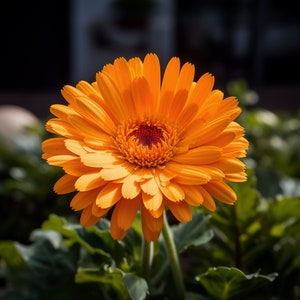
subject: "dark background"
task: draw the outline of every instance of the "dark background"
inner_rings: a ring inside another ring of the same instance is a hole
[[[155,1],[153,7],[149,7],[147,14],[136,10],[132,14],[127,11],[124,18],[116,7],[112,8],[109,1],[74,0],[30,1],[8,1],[0,13],[1,52],[0,87],[0,104],[15,104],[27,108],[39,117],[44,118],[48,116],[49,105],[63,101],[60,95],[60,90],[64,84],[73,84],[82,79],[90,81],[94,76],[94,70],[90,73],[89,64],[94,64],[95,70],[101,70],[103,64],[110,62],[117,56],[131,57],[137,54],[142,57],[149,51],[155,51],[162,56],[162,63],[166,62],[170,56],[178,55],[183,62],[188,61],[195,64],[197,77],[208,71],[216,75],[216,87],[224,88],[230,79],[246,79],[250,88],[258,92],[260,98],[259,105],[273,110],[286,109],[293,111],[298,110],[300,98],[300,21],[297,1],[289,0],[229,0],[203,1],[199,0]],[[89,18],[87,6],[92,3],[99,12],[99,18]],[[162,39],[168,44],[165,48],[160,47]],[[164,34],[168,38],[172,37],[169,42],[159,34]],[[163,29],[163,24],[169,24],[168,31]],[[80,51],[85,44],[90,47]],[[151,18],[151,26],[145,21]],[[155,31],[148,31],[152,28],[160,28]],[[136,41],[130,41],[134,36]],[[91,73],[92,78],[86,78]]]

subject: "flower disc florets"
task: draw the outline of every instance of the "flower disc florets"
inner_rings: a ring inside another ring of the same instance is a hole
[[[166,122],[146,120],[141,121],[131,120],[123,122],[117,127],[117,134],[115,139],[115,143],[117,147],[127,161],[136,166],[141,167],[152,168],[163,165],[172,159],[177,144],[179,139],[178,138],[177,130]]]

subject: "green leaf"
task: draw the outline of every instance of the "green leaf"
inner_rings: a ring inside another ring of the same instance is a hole
[[[85,239],[83,239],[81,235],[83,234],[86,229],[81,226],[82,225],[73,224],[69,224],[64,218],[51,214],[48,220],[47,220],[43,223],[42,228],[45,230],[53,230],[58,232],[64,236],[67,240],[67,244],[70,246],[76,243],[80,244],[83,247],[91,254],[98,254],[102,256],[107,258],[111,258],[111,254],[107,252],[98,247],[94,247],[89,244]]]
[[[210,297],[213,299],[223,300],[238,299],[234,297],[241,297],[246,294],[251,292],[254,289],[256,289],[267,283],[274,281],[277,275],[274,273],[267,276],[255,273],[248,275],[245,274],[240,270],[236,268],[221,267],[213,268],[209,268],[207,272],[196,277],[196,280],[200,282],[206,290]]]
[[[92,268],[80,268],[77,273],[75,278],[75,282],[83,284],[85,283],[89,283],[93,282],[101,284],[101,290],[105,290],[111,297],[110,299],[118,299],[123,300],[130,299],[127,289],[126,285],[125,285],[122,273],[120,270],[111,268],[106,266],[106,267],[102,269]]]
[[[27,249],[17,242],[9,241],[1,241],[0,244],[0,257],[2,257],[10,267],[19,268],[23,268],[27,267],[26,256],[27,258]]]
[[[132,300],[141,300],[146,299],[147,296],[149,292],[148,285],[146,281],[142,278],[132,273],[124,273],[123,271],[123,278],[129,294]]]
[[[208,228],[208,221],[210,217],[204,215],[202,211],[198,211],[193,214],[193,219],[189,222],[185,223],[181,223],[175,226],[171,226],[174,234],[174,239],[177,250],[180,253],[192,246],[198,246],[206,243],[212,239],[213,235],[213,231]]]

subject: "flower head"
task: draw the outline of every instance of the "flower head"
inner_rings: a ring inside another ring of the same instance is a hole
[[[138,58],[129,59],[119,58],[104,67],[102,71],[96,74],[96,81],[92,83],[81,81],[74,87],[67,85],[61,91],[69,105],[53,104],[49,110],[56,118],[49,119],[45,128],[58,136],[44,141],[42,145],[43,157],[51,165],[61,167],[66,174],[55,183],[54,190],[59,194],[77,192],[69,205],[75,210],[82,210],[80,224],[90,227],[111,210],[111,234],[114,239],[123,239],[140,209],[141,213],[143,233],[147,241],[157,240],[162,229],[164,209],[169,209],[179,222],[186,222],[192,219],[191,206],[204,206],[212,211],[216,209],[215,199],[227,204],[233,204],[237,198],[235,193],[225,182],[241,182],[246,180],[245,165],[240,159],[246,155],[248,143],[244,136],[244,129],[234,121],[241,111],[235,97],[225,97],[221,91],[213,90],[214,78],[210,73],[203,74],[198,81],[194,81],[194,65],[186,63],[181,67],[179,58],[173,57],[168,63],[162,78],[159,60],[155,54],[147,54],[143,61]]]

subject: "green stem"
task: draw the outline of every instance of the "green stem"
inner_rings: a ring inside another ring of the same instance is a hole
[[[163,235],[166,246],[167,251],[169,255],[170,264],[173,276],[175,283],[175,288],[177,289],[177,293],[178,299],[184,299],[185,297],[185,288],[184,284],[178,256],[176,248],[174,242],[173,236],[169,225],[168,222],[166,213],[164,213],[163,229],[162,230]]]
[[[150,272],[152,263],[153,255],[153,243],[151,242],[147,242],[143,237],[142,250],[142,259],[141,263],[142,265],[142,276],[148,281],[150,276]]]

